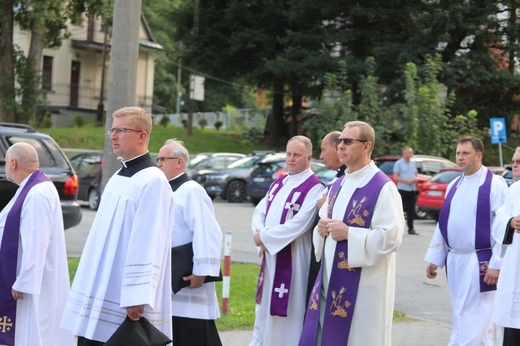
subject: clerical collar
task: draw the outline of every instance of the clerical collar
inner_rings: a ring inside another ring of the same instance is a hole
[[[121,176],[130,177],[141,170],[150,167],[156,167],[156,165],[151,158],[150,154],[148,152],[146,153],[126,161],[121,161],[123,167],[119,170],[117,174]]]
[[[174,192],[183,184],[186,182],[191,180],[186,173],[187,172],[183,172],[169,181],[169,183],[171,187]]]
[[[347,169],[346,165],[342,165],[337,171],[336,176],[336,178],[338,178],[344,175],[345,173],[346,167]]]

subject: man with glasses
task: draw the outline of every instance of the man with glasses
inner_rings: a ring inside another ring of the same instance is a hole
[[[310,296],[300,345],[384,345],[391,344],[391,336],[395,289],[396,252],[402,241],[404,226],[404,218],[400,196],[395,185],[371,160],[371,155],[375,141],[374,129],[368,124],[359,120],[346,123],[338,142],[338,158],[347,168],[344,176],[335,181],[330,188],[325,202],[319,211],[320,221],[314,231],[313,240],[316,251],[316,258],[323,263]]]
[[[206,282],[208,277],[219,277],[222,240],[222,233],[215,217],[213,205],[211,200],[202,186],[189,178],[186,173],[189,160],[189,153],[179,140],[169,139],[160,150],[157,158],[158,166],[165,174],[173,191],[175,210],[171,241],[173,255],[177,253],[176,249],[189,249],[181,251],[190,251],[190,256],[193,260],[185,276],[180,278],[172,276],[173,293],[171,297],[172,303],[173,345],[183,345],[218,346],[222,345],[214,320],[220,317],[218,302],[214,282]],[[172,268],[175,273],[175,266],[181,266],[181,262],[172,256]],[[181,279],[184,285],[178,285]]]
[[[520,183],[515,183],[509,186],[507,201],[498,209],[493,225],[493,237],[497,243],[502,244],[502,249],[501,253],[502,261],[493,310],[492,321],[504,332],[496,334],[499,338],[501,333],[503,338],[503,342],[496,343],[505,346],[514,346],[520,344],[520,309],[518,303],[518,293],[520,290],[520,277],[518,267],[520,260],[520,205],[517,201],[520,193]],[[512,158],[512,167],[513,177],[517,182],[520,178],[520,147],[517,147]]]
[[[134,322],[144,316],[157,328],[171,339],[171,279],[170,242],[173,223],[173,197],[167,180],[163,173],[152,160],[148,151],[148,144],[152,126],[151,115],[144,109],[137,107],[125,107],[113,112],[113,127],[108,131],[114,152],[121,161],[122,167],[109,180],[103,193],[98,210],[83,251],[62,321],[62,327],[71,331],[78,336],[78,346],[103,345],[127,317]]]

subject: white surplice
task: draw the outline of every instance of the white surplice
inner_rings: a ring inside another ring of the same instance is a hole
[[[395,292],[396,259],[395,254],[402,241],[404,228],[404,219],[400,195],[394,183],[390,182],[383,186],[376,203],[370,227],[364,228],[349,226],[348,237],[348,261],[350,267],[362,267],[357,297],[348,340],[348,345],[390,345]],[[379,170],[371,161],[370,164],[353,173],[346,173],[333,207],[332,219],[343,220],[347,206],[355,190],[366,185]],[[326,306],[326,296],[337,242],[330,237],[326,238],[324,251],[324,238],[319,235],[316,227],[313,234],[313,240],[318,261],[323,257],[322,291],[321,293],[319,334],[321,334]],[[320,219],[327,218],[328,204],[328,198],[319,211]]]
[[[175,202],[175,218],[171,242],[171,246],[173,247],[193,242],[194,263],[193,274],[201,276],[219,276],[222,241],[222,233],[215,217],[213,204],[203,187],[199,184],[192,180],[184,183],[173,193]],[[208,282],[197,288],[191,289],[187,287],[183,288],[176,294],[172,294],[172,312],[173,316],[197,319],[212,320],[220,317],[218,302],[214,282]]]
[[[75,344],[73,334],[59,327],[69,292],[69,278],[62,213],[58,192],[52,182],[42,182],[32,187],[25,198],[22,208],[20,230],[20,240],[18,252],[17,275],[13,288],[24,293],[24,298],[17,301],[16,316],[15,342],[16,346],[39,346],[58,345],[69,346]],[[15,195],[0,214],[0,243],[3,236],[5,224],[7,216],[23,187],[28,182],[29,176],[20,185]]]
[[[62,322],[62,326],[77,335],[88,339],[106,342],[126,317],[126,307],[145,304],[145,317],[168,337],[172,338],[171,319],[171,230],[173,226],[174,204],[171,189],[163,172],[158,167],[149,167],[136,173],[131,177],[126,177],[115,174],[111,177],[104,190],[98,210],[83,251]]]
[[[450,345],[494,345],[494,327],[491,320],[495,291],[480,292],[479,273],[479,263],[475,248],[475,235],[477,204],[477,198],[480,186],[484,183],[488,169],[483,166],[472,176],[463,176],[451,201],[450,216],[447,224],[448,242],[453,250],[450,252],[437,225],[424,260],[441,268],[447,265],[447,279],[452,309],[452,329]],[[507,191],[507,186],[504,180],[500,177],[493,175],[490,198],[490,212],[491,223],[493,223],[495,213],[506,199]],[[490,230],[491,245],[494,251],[487,267],[494,269],[500,269],[501,261],[499,257],[501,247],[492,238]],[[448,186],[446,194],[451,190],[458,179],[454,179]]]
[[[321,192],[325,188],[320,184],[314,186],[307,194],[297,214],[291,219],[282,224],[280,222],[286,201],[291,191],[302,183],[314,173],[309,169],[298,174],[286,176],[283,186],[279,190],[272,202],[269,211],[266,217],[266,198],[264,197],[257,206],[254,213],[252,223],[253,235],[257,229],[261,230],[261,239],[268,251],[265,255],[265,266],[263,290],[260,304],[256,304],[253,339],[250,345],[282,345],[286,346],[297,345],[302,330],[305,311],[306,294],[311,248],[311,236],[310,231],[316,215],[316,202]],[[276,262],[276,254],[292,242],[292,271],[291,288],[288,305],[287,317],[273,316],[270,313],[271,292],[274,278],[274,270]]]
[[[519,268],[520,258],[520,233],[514,232],[511,245],[504,245],[502,253],[503,255],[500,276],[498,281],[492,320],[495,323],[499,326],[517,329],[520,329],[520,272]],[[497,243],[502,243],[511,218],[520,215],[520,182],[516,182],[509,187],[508,197],[506,201],[498,211],[493,224],[493,236]]]

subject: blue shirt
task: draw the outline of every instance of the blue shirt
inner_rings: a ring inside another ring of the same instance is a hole
[[[405,158],[401,158],[396,161],[393,170],[393,172],[398,174],[401,178],[409,180],[415,179],[417,172],[416,164],[411,160],[407,163],[404,159]],[[411,184],[407,184],[398,180],[397,185],[398,190],[411,191],[415,191],[415,183]]]

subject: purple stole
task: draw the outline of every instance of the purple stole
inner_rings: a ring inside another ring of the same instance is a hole
[[[483,292],[496,290],[496,285],[488,285],[483,281],[485,273],[492,255],[492,251],[490,237],[491,224],[490,213],[490,196],[493,173],[488,168],[484,182],[479,188],[477,202],[476,218],[475,241],[475,249],[479,263],[480,291]],[[457,187],[463,176],[460,176],[454,184],[449,192],[441,209],[438,223],[440,231],[448,247],[450,247],[448,240],[448,221],[452,199],[456,191]]]
[[[12,287],[16,279],[18,248],[20,234],[21,212],[24,201],[30,189],[37,184],[43,182],[51,180],[39,169],[32,174],[22,189],[7,215],[2,240],[0,247],[0,340],[0,344],[10,345],[14,345],[15,336],[16,302],[12,296]]]
[[[361,268],[350,268],[348,261],[348,240],[337,242],[328,288],[323,326],[321,345],[326,346],[347,345],[360,280]],[[379,171],[362,187],[356,189],[350,199],[344,215],[343,222],[349,226],[354,226],[364,228],[370,228],[372,218],[377,200],[383,185],[391,181],[383,172]],[[301,337],[299,342],[299,346],[316,346],[320,309],[320,297],[322,281],[323,261],[310,296]],[[332,218],[332,212],[335,201],[341,187],[344,176],[333,183],[329,193],[328,218]]]
[[[292,242],[276,254],[276,264],[274,277],[271,294],[270,311],[271,315],[283,316],[286,317],[287,313],[291,282],[292,272]],[[288,220],[292,219],[298,212],[308,192],[316,185],[321,183],[318,177],[313,174],[302,183],[291,191],[287,198],[281,217],[280,224],[284,224]],[[266,209],[266,216],[269,211],[272,202],[277,193],[281,190],[285,176],[276,180],[271,186],[268,192],[268,197]],[[263,288],[265,270],[265,253],[261,265],[257,288],[256,301],[260,305]]]

